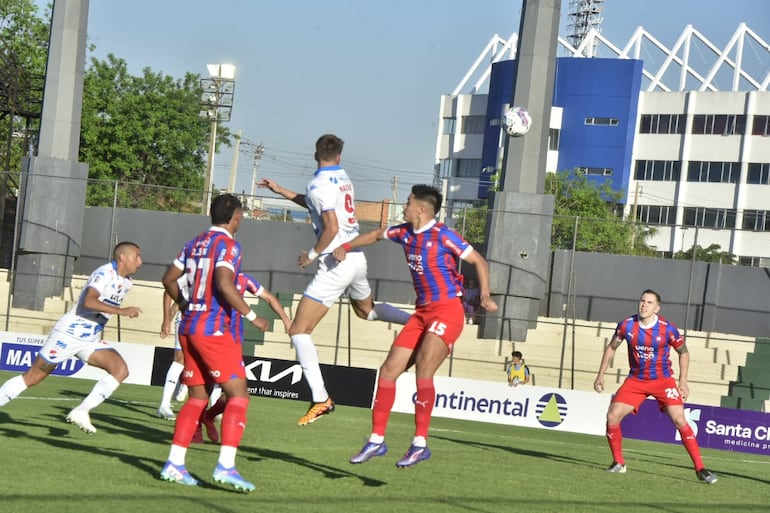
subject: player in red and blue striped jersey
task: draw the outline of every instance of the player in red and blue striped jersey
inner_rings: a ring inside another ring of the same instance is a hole
[[[638,408],[649,395],[655,398],[661,410],[668,414],[681,436],[682,442],[693,462],[697,477],[708,484],[717,482],[717,476],[704,467],[696,437],[684,414],[684,401],[690,393],[687,381],[690,357],[685,341],[675,326],[659,315],[661,299],[657,292],[648,289],[642,292],[639,302],[638,313],[618,323],[615,334],[605,349],[594,387],[598,393],[604,390],[604,375],[614,357],[617,348],[625,341],[628,347],[629,374],[613,398],[607,413],[607,438],[613,457],[613,462],[607,471],[613,473],[626,473],[626,468],[622,448],[622,438],[621,421],[630,413],[636,413]],[[671,347],[679,354],[679,383],[675,379],[669,355]]]
[[[417,306],[460,297],[463,290],[461,277],[457,269],[457,259],[466,257],[473,249],[459,234],[442,223],[433,222],[426,230],[415,231],[411,224],[407,223],[388,228],[385,233],[386,239],[402,244],[417,296],[416,302]]]
[[[661,316],[657,316],[657,322],[648,329],[643,328],[640,321],[639,315],[634,315],[618,323],[616,330],[616,336],[628,342],[629,346],[628,356],[630,372],[629,376],[645,380],[651,380],[661,377],[675,377],[669,355],[671,347],[678,351],[685,343],[677,328]]]
[[[184,359],[184,381],[189,390],[189,398],[177,415],[173,440],[168,460],[161,471],[161,479],[187,485],[197,485],[197,480],[190,475],[185,466],[186,454],[201,415],[209,400],[206,384],[219,383],[228,398],[222,421],[222,441],[218,463],[213,474],[214,481],[231,485],[241,491],[250,492],[256,487],[242,478],[235,468],[235,455],[245,428],[249,396],[242,354],[242,343],[233,335],[233,318],[242,315],[260,329],[266,329],[268,320],[257,317],[242,297],[236,286],[237,277],[241,267],[241,246],[233,237],[239,227],[243,215],[240,201],[230,193],[215,197],[210,208],[212,227],[187,243],[166,271],[162,279],[166,292],[179,303],[182,316],[179,330]],[[179,280],[183,275],[187,278],[183,282],[181,291]]]
[[[403,246],[417,296],[415,312],[399,334],[380,370],[372,415],[372,433],[361,451],[351,459],[351,463],[362,463],[373,457],[386,454],[387,448],[384,439],[389,416],[395,400],[397,378],[414,363],[416,372],[415,434],[408,450],[396,464],[400,468],[409,467],[429,458],[431,453],[427,446],[427,439],[435,397],[433,378],[437,369],[450,353],[465,324],[464,308],[462,302],[462,279],[457,271],[459,258],[475,266],[480,286],[480,305],[488,311],[497,311],[497,305],[490,297],[487,261],[456,232],[434,219],[441,206],[442,195],[436,188],[426,185],[414,185],[404,209],[405,223],[382,231],[376,230],[360,236],[343,245],[333,253],[336,259],[343,261],[349,250],[387,238]]]
[[[253,277],[245,273],[239,273],[236,280],[236,288],[242,296],[247,292],[256,297],[265,301],[283,322],[286,333],[290,330],[292,322],[278,299],[266,289]],[[205,426],[208,438],[213,442],[218,442],[219,438],[214,419],[225,411],[227,400],[226,394],[221,394],[221,389],[216,388],[211,392],[210,401],[211,406],[201,414],[199,426],[192,438],[192,443],[204,443],[201,427]],[[244,338],[244,326],[241,315],[234,310],[231,326],[232,332],[236,342],[242,342]]]

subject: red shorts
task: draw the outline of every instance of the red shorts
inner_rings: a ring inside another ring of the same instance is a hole
[[[648,396],[654,397],[657,401],[660,409],[663,410],[665,406],[683,405],[684,403],[676,381],[673,377],[644,380],[632,377],[628,377],[617,391],[611,402],[619,402],[633,406],[635,414],[639,407]]]
[[[465,324],[465,315],[461,298],[434,302],[424,306],[418,306],[415,311],[394,341],[394,346],[415,350],[427,332],[433,333],[439,336],[451,351],[454,343],[459,337]]]
[[[245,370],[242,352],[242,344],[237,343],[229,331],[220,336],[181,335],[179,337],[184,356],[183,382],[189,386],[202,385],[208,383],[224,383],[236,378],[245,378]]]

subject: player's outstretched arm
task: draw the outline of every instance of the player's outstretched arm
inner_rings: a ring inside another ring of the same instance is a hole
[[[690,360],[689,351],[685,343],[677,349],[676,350],[679,355],[679,377],[678,384],[683,400],[686,400],[689,395],[688,375],[689,371],[689,364]]]
[[[283,306],[280,302],[277,297],[276,297],[268,291],[263,289],[263,291],[260,298],[265,300],[271,308],[281,319],[284,325],[286,333],[288,333],[291,327],[292,323]]]
[[[335,249],[333,253],[334,258],[338,261],[344,260],[348,251],[355,248],[370,245],[378,241],[383,239],[384,230],[376,229],[360,235],[348,242]]]
[[[163,316],[160,332],[160,337],[163,338],[167,337],[171,332],[171,323],[174,315],[178,307],[174,301],[168,293],[164,291],[162,308]]]
[[[481,306],[487,311],[492,312],[497,311],[498,305],[491,298],[489,284],[489,267],[485,258],[474,249],[463,259],[467,262],[475,266],[480,289],[479,297]]]
[[[138,317],[142,311],[141,308],[133,306],[129,307],[116,307],[105,303],[99,300],[100,292],[90,286],[83,301],[83,306],[87,309],[93,311],[105,313],[113,315],[123,315],[132,318]]]
[[[271,179],[267,178],[263,178],[256,184],[260,188],[267,188],[273,192],[282,196],[307,209],[307,205],[305,195],[282,187]]]
[[[599,370],[596,378],[594,382],[594,389],[600,393],[604,390],[604,375],[610,364],[615,354],[617,348],[622,341],[617,336],[613,336],[613,338],[604,350]]]

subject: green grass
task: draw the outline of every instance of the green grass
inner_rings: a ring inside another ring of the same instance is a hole
[[[434,418],[430,441],[433,458],[411,469],[397,470],[394,464],[410,442],[413,426],[412,415],[392,414],[388,436],[389,454],[362,465],[349,465],[348,458],[359,450],[370,427],[370,411],[346,406],[308,427],[300,428],[294,424],[306,407],[305,403],[254,397],[249,410],[249,422],[237,461],[240,473],[257,484],[257,491],[245,496],[213,483],[210,477],[219,451],[215,444],[193,445],[188,453],[188,469],[203,482],[199,487],[186,487],[160,481],[157,475],[168,454],[173,423],[154,417],[161,389],[124,384],[110,400],[91,413],[98,432],[91,436],[62,421],[67,412],[91,389],[90,381],[52,377],[0,410],[0,509],[3,513],[52,511],[63,512],[279,512],[496,512],[512,511],[539,512],[767,512],[770,501],[770,458],[704,449],[704,462],[719,475],[719,482],[711,487],[697,481],[686,452],[678,445],[625,440],[628,474],[611,476],[603,471],[611,459],[604,437]],[[0,372],[0,383],[13,374]]]

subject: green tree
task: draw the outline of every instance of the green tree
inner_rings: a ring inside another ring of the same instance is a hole
[[[702,247],[696,244],[687,251],[679,251],[674,254],[674,259],[687,260],[693,260],[693,253],[694,255],[694,259],[698,261],[719,263],[732,264],[736,264],[736,256],[729,252],[721,251],[721,246],[717,244],[712,244],[705,248]]]
[[[43,83],[46,66],[49,24],[37,16],[38,10],[37,5],[31,0],[0,0],[0,141],[0,165],[12,182],[16,181],[20,168],[21,157],[27,154],[27,149],[39,127],[39,120],[42,107]],[[50,14],[47,10],[45,15],[46,21]],[[3,180],[4,186],[8,180]]]
[[[113,181],[131,183],[132,187],[118,187],[118,205],[140,208],[194,209],[201,196],[195,192],[202,190],[208,148],[209,126],[208,121],[199,117],[200,88],[198,75],[187,73],[183,79],[176,79],[144,68],[142,76],[129,75],[125,61],[110,54],[105,61],[93,60],[85,75],[81,136],[80,160],[89,164],[89,178],[99,180],[88,187],[87,202],[91,205],[112,205],[114,190]],[[225,127],[218,131],[218,142],[229,144],[229,133]],[[172,190],[166,187],[188,189],[189,192]]]
[[[180,80],[144,69],[141,76],[130,76],[125,60],[109,55],[103,62],[92,58],[85,76],[79,160],[88,164],[91,183],[87,191],[87,204],[112,206],[115,189],[118,194],[118,206],[129,207],[198,211],[200,203],[208,149],[209,123],[199,116],[200,85],[198,75],[188,73]],[[50,8],[41,19],[34,0],[0,0],[0,136],[5,144],[0,144],[0,166],[18,175],[21,157],[27,154],[38,133],[43,91],[43,80],[47,60]],[[230,134],[226,127],[219,127],[217,144],[230,144]]]
[[[487,236],[487,223],[489,212],[487,204],[480,207],[466,210],[464,218],[457,219],[455,227],[463,236],[468,241],[477,244],[486,242]]]
[[[608,184],[595,185],[585,175],[565,172],[546,175],[546,193],[554,196],[555,205],[552,227],[552,248],[557,249],[572,249],[574,236],[576,250],[617,254],[654,255],[654,251],[648,247],[645,242],[653,233],[653,229],[637,223],[623,220],[617,213],[623,211],[620,202],[624,194],[613,190]],[[577,216],[578,220],[577,234],[575,238],[575,222]]]

